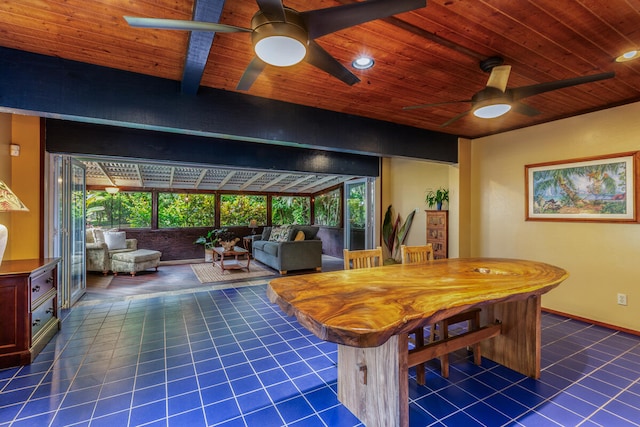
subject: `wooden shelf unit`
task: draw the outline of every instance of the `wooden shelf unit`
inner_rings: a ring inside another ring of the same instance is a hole
[[[0,333],[0,368],[30,364],[60,328],[60,322],[57,315],[57,269],[59,258],[43,258],[45,259],[5,260],[0,265]]]
[[[426,242],[432,244],[434,252],[434,259],[441,259],[448,258],[448,211],[444,210],[426,210]]]

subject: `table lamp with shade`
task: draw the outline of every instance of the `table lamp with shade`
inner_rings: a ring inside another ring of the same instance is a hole
[[[28,209],[13,192],[1,179],[0,182],[0,212],[19,211],[28,211]],[[1,265],[8,239],[8,229],[2,224],[0,224],[0,263]]]
[[[251,219],[248,226],[251,230],[251,234],[254,235],[256,234],[256,228],[258,227],[257,222],[257,220],[253,219]]]

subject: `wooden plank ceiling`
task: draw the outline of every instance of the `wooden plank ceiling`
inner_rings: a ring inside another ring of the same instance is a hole
[[[640,49],[640,0],[428,0],[427,7],[343,30],[317,39],[318,43],[362,80],[351,87],[305,63],[288,68],[266,67],[247,94],[383,120],[473,138],[640,100],[640,60],[623,63],[614,62],[615,57],[632,48]],[[0,2],[0,46],[137,72],[180,81],[183,77],[189,36],[188,32],[132,28],[124,21],[123,16],[193,19],[194,0],[22,0]],[[446,127],[440,125],[471,106],[463,103],[406,111],[403,106],[469,99],[486,85],[488,75],[479,68],[479,60],[496,55],[512,66],[509,88],[611,71],[616,73],[616,78],[541,94],[525,99],[524,103],[542,112],[532,118],[512,111],[501,118],[485,120],[470,115]],[[216,33],[200,85],[233,91],[253,56],[249,33]],[[250,0],[226,0],[219,23],[248,27],[258,5]],[[286,0],[284,5],[300,11],[336,6],[349,1],[319,0]],[[375,67],[366,71],[355,71],[350,64],[362,52],[375,58]]]

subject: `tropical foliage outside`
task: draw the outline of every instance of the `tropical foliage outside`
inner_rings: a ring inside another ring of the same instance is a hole
[[[112,195],[104,191],[88,190],[86,197],[86,212],[87,224],[98,227],[109,228],[150,228],[152,223],[152,192],[129,192],[123,191]],[[215,220],[216,195],[199,193],[177,193],[163,192],[158,194],[158,228],[200,227],[216,227]],[[247,226],[252,219],[260,226],[267,224],[267,195],[220,195],[220,227]],[[310,197],[294,196],[273,196],[271,200],[272,208],[271,224],[311,224]],[[314,206],[316,217],[315,224],[336,227],[340,225],[341,212],[340,189],[316,197]]]
[[[314,202],[315,224],[332,227],[339,227],[342,214],[341,212],[340,189],[335,189],[335,190],[316,196]]]
[[[293,224],[310,224],[310,197],[282,196],[274,196],[272,199],[272,224],[276,225]]]

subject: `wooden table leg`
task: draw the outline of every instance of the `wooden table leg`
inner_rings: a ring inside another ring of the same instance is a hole
[[[378,347],[368,348],[360,348],[338,345],[338,397],[341,402],[368,427],[405,427],[409,426],[408,389],[408,370],[407,366],[408,344],[408,334],[392,336],[386,343]]]
[[[501,303],[483,308],[481,315],[483,325],[497,321],[502,323],[501,335],[482,342],[482,355],[487,358],[523,374],[536,379],[540,377],[541,353],[541,296],[532,296],[524,300]]]

